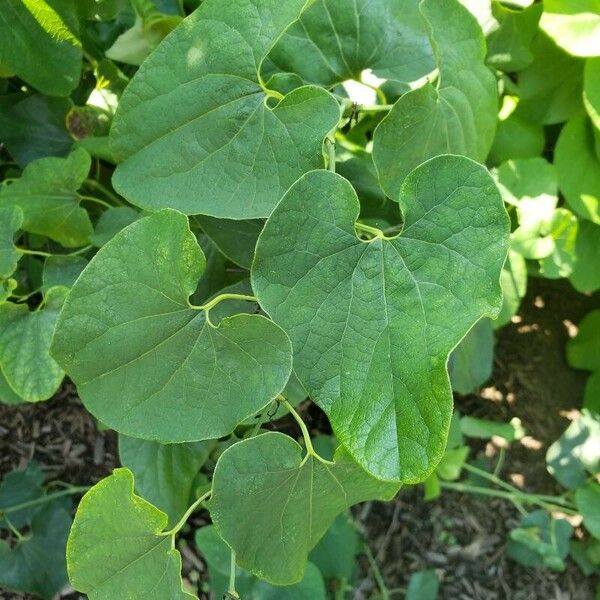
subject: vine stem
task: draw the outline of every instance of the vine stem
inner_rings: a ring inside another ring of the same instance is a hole
[[[22,254],[27,255],[38,256],[47,258],[56,256],[59,257],[77,256],[86,252],[94,247],[91,245],[87,245],[75,251],[69,253],[63,254],[55,254],[42,251],[33,250],[21,247],[15,247],[17,251]]]
[[[313,447],[309,432],[304,422],[297,411],[293,407],[290,402],[285,399],[278,400],[283,403],[291,414],[298,425],[302,433],[307,452],[311,455],[316,457],[318,456]]]
[[[365,545],[365,554],[367,558],[372,572],[376,582],[381,594],[381,600],[390,600],[390,593],[387,587],[374,557],[371,550],[368,545]]]
[[[373,227],[367,225],[356,221],[355,225],[355,229],[362,232],[373,235],[376,238],[382,239],[385,237],[383,233],[380,229]]]
[[[165,532],[162,532],[161,535],[166,536],[173,536],[181,530],[187,521],[193,513],[211,494],[211,490],[210,490],[201,496],[189,507],[180,520],[173,528]]]
[[[4,508],[0,508],[0,516],[4,516],[8,514],[36,506],[49,502],[57,498],[69,495],[74,495],[84,493],[90,489],[90,486],[72,486],[57,492],[11,506]]]
[[[195,305],[189,304],[191,309],[205,311],[206,315],[206,320],[208,324],[214,327],[209,317],[209,310],[224,300],[234,299],[255,302],[259,301],[255,296],[242,294],[228,293],[220,294],[205,304],[201,305]]]
[[[88,201],[97,204],[106,208],[111,208],[114,206],[107,202],[98,198],[91,196],[79,194],[79,198],[84,201]]]
[[[388,112],[393,108],[394,104],[377,104],[375,105],[357,105],[356,110],[360,112]]]
[[[94,179],[88,179],[84,182],[88,186],[98,190],[104,194],[108,198],[117,204],[122,205],[123,203],[119,197],[112,192],[102,184]]]
[[[235,583],[236,585],[236,553],[232,548],[230,555],[230,569],[228,590],[228,594],[233,598],[239,598],[239,595],[237,593]]]
[[[335,142],[333,138],[327,137],[325,140],[328,152],[328,170],[335,173],[336,171],[336,151]]]

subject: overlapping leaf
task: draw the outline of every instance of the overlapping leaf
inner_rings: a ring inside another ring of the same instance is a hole
[[[135,494],[133,476],[128,469],[118,469],[94,486],[81,500],[67,543],[67,564],[70,580],[75,589],[84,593],[92,600],[113,600],[116,589],[121,597],[142,598],[150,600],[191,600],[196,597],[184,591],[181,576],[181,558],[179,552],[173,548],[173,537],[164,533],[167,523],[167,515]]]
[[[78,84],[80,75],[82,54],[81,45],[75,34],[78,22],[74,10],[74,3],[64,0],[5,0],[0,15],[0,65],[10,70],[43,93],[58,96],[67,96]]]
[[[593,58],[586,61],[584,72],[584,102],[589,115],[596,128],[600,131],[600,58]]]
[[[205,258],[189,228],[186,216],[168,209],[139,220],[120,232],[97,253],[71,290],[58,324],[53,347],[53,354],[75,382],[84,404],[102,422],[124,434],[165,442],[179,442],[215,438],[230,433],[237,424],[263,407],[283,389],[290,375],[291,361],[289,340],[282,330],[263,316],[242,314],[223,319],[217,327],[207,320],[207,311],[191,307],[188,298],[194,292],[205,265]]]
[[[77,191],[87,176],[90,168],[91,160],[86,151],[78,149],[64,159],[52,157],[39,159],[27,166],[21,178],[0,190],[0,207],[11,206],[19,207],[23,213],[23,230],[48,236],[67,247],[75,247],[84,245],[89,242],[93,229],[90,219],[85,209],[80,206]]]
[[[415,170],[404,183],[399,201],[404,215],[404,232],[392,239],[378,236],[368,242],[357,237],[354,227],[360,209],[356,195],[349,183],[338,175],[320,170],[306,175],[291,188],[270,217],[260,237],[251,280],[262,307],[287,331],[293,343],[295,372],[311,396],[327,413],[339,440],[363,466],[378,477],[412,482],[426,478],[442,455],[451,414],[451,394],[446,365],[449,352],[482,315],[496,316],[502,302],[499,281],[508,246],[508,220],[498,191],[486,170],[467,158],[448,156],[435,158]]]
[[[317,0],[305,10],[298,20],[283,35],[269,55],[269,59],[282,71],[298,74],[304,81],[328,87],[349,79],[360,80],[362,70],[369,69],[382,78],[405,82],[417,80],[432,71],[435,65],[425,23],[419,12],[419,0],[353,0],[347,3],[336,0]]]
[[[16,248],[14,242],[15,234],[21,227],[23,220],[23,214],[20,208],[16,206],[9,206],[5,207],[0,204],[0,279],[6,278],[13,274],[16,269],[20,254]]]
[[[402,96],[387,116],[378,126],[374,135],[373,157],[383,189],[390,198],[396,200],[403,180],[414,167],[437,155],[447,153],[465,155],[483,163],[491,147],[496,126],[497,112],[497,94],[495,78],[484,64],[485,44],[482,32],[475,20],[457,0],[423,0],[421,10],[429,25],[439,71],[439,80],[435,83],[428,83]]]
[[[276,585],[287,585],[301,581],[309,553],[339,514],[355,503],[370,499],[388,499],[397,493],[398,484],[379,481],[371,477],[342,452],[337,454],[334,462],[326,462],[311,454],[302,457],[302,449],[293,439],[280,433],[267,433],[234,445],[224,452],[217,465],[213,481],[213,491],[209,506],[212,518],[221,536],[235,551],[238,565]],[[240,519],[241,514],[252,515],[252,518]]]
[[[295,89],[273,107],[259,75],[262,61],[286,27],[300,14],[306,0],[262,0],[246,0],[224,4],[219,0],[206,0],[196,12],[186,19],[146,60],[124,93],[117,112],[111,134],[115,156],[122,162],[116,169],[113,181],[116,189],[133,203],[148,209],[171,207],[188,214],[202,214],[235,219],[266,217],[284,192],[302,173],[323,165],[322,146],[324,137],[338,122],[341,110],[334,98],[322,88],[308,86]]]

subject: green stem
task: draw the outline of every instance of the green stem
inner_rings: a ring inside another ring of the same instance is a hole
[[[302,433],[306,449],[309,454],[316,457],[318,456],[313,447],[309,432],[304,422],[297,411],[294,408],[289,401],[283,400],[282,402],[286,407],[297,423]]]
[[[23,541],[24,537],[19,531],[12,523],[9,519],[8,516],[5,516],[4,519],[8,527],[13,534],[17,539],[19,542]]]
[[[376,105],[357,105],[356,110],[360,112],[389,112],[393,108],[394,104],[378,104]]]
[[[53,254],[41,251],[32,250],[20,247],[16,247],[16,250],[21,253],[25,255],[39,256],[44,257],[49,257],[53,256]]]
[[[123,203],[120,198],[99,182],[93,179],[86,179],[85,184],[101,192],[108,198],[117,204],[122,205]]]
[[[380,591],[382,600],[390,600],[390,594],[388,589],[384,581],[381,573],[373,555],[369,547],[365,545],[364,549],[373,575]]]
[[[375,238],[383,239],[385,237],[383,233],[380,229],[373,227],[367,225],[356,221],[355,226],[355,230],[363,232],[371,235]]]
[[[102,206],[106,208],[110,208],[114,205],[112,205],[105,201],[91,196],[83,195],[79,194],[79,196],[80,200],[92,202]]]
[[[228,590],[228,594],[233,598],[239,598],[239,595],[237,594],[235,585],[236,581],[236,555],[235,551],[231,550],[230,557],[230,569]]]
[[[189,305],[191,309],[197,310],[201,310],[206,312],[206,320],[211,326],[212,324],[209,318],[209,311],[222,301],[232,299],[248,301],[253,302],[257,302],[257,298],[255,296],[249,295],[230,293],[223,293],[225,294],[220,294],[205,304],[196,306],[191,304]]]
[[[336,169],[336,151],[335,142],[332,138],[327,137],[325,141],[327,147],[328,153],[328,170],[335,173]]]
[[[211,489],[195,501],[188,509],[184,514],[178,523],[171,529],[165,532],[161,533],[161,535],[166,536],[173,536],[179,532],[193,513],[211,494]]]
[[[73,486],[63,490],[50,494],[28,501],[4,508],[0,508],[0,516],[2,516],[15,512],[47,503],[57,498],[69,495],[74,495],[84,493],[90,489],[90,486]]]

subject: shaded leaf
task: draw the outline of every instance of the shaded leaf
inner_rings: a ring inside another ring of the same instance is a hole
[[[132,223],[140,217],[140,212],[133,208],[124,206],[122,207],[112,207],[103,212],[95,226],[94,233],[91,239],[92,243],[97,247],[101,247],[114,237],[121,230]]]
[[[47,258],[44,263],[42,278],[42,290],[45,295],[52,287],[60,286],[71,288],[88,263],[86,259],[80,256],[65,256],[55,255]]]
[[[569,365],[575,368],[591,371],[600,371],[600,308],[590,312],[583,318],[579,325],[577,335],[568,341],[567,346],[567,358]]]
[[[406,600],[436,600],[438,596],[439,585],[439,581],[435,570],[426,570],[412,574],[410,578],[406,596]]]
[[[585,293],[592,293],[600,288],[600,270],[598,266],[600,263],[600,225],[584,220],[579,222],[577,235],[575,243],[575,261],[573,267],[573,271],[570,276],[570,280],[574,288],[580,292]]]
[[[44,480],[44,476],[38,465],[30,462],[24,470],[14,470],[6,474],[0,483],[0,511],[37,499],[44,495],[44,491],[42,487]],[[39,507],[31,507],[10,512],[8,516],[11,525],[17,529],[21,529],[30,524],[34,514]],[[0,519],[0,528],[4,529],[8,529],[8,525],[4,519]]]
[[[18,206],[7,206],[5,207],[0,205],[0,278],[7,278],[15,272],[21,254],[16,248],[14,241],[16,232],[20,229],[23,221],[23,214],[21,210]]]
[[[575,491],[575,499],[576,505],[583,518],[583,523],[586,529],[596,538],[600,539],[600,485],[596,482],[590,482]]]

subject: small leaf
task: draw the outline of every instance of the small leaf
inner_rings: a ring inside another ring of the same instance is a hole
[[[214,473],[213,492],[209,505],[212,518],[221,536],[235,551],[238,565],[273,584],[284,585],[295,583],[302,579],[309,553],[329,528],[336,516],[353,504],[370,499],[388,499],[394,496],[399,486],[393,483],[377,481],[338,451],[335,462],[327,462],[309,453],[302,459],[302,449],[293,439],[280,433],[270,432],[232,445],[221,455]],[[252,514],[251,519],[240,519],[240,514]]]
[[[485,44],[482,32],[475,20],[457,0],[424,0],[419,6],[430,28],[439,71],[439,81],[435,85],[430,82],[403,95],[375,130],[373,142],[373,157],[382,187],[391,199],[396,200],[403,180],[416,166],[439,154],[459,154],[483,162],[492,146],[497,118],[497,90],[495,78],[484,64]]]
[[[11,388],[20,396],[28,402],[34,402],[46,400],[54,394],[62,382],[64,372],[50,354],[50,345],[58,315],[66,292],[66,288],[51,288],[46,297],[46,308],[31,312],[26,304],[0,303],[0,367]]]
[[[420,13],[418,0],[356,0],[351,3],[341,3],[334,0],[317,0],[302,13],[299,19],[288,28],[270,53],[269,58],[279,70],[299,74],[304,81],[328,88],[350,79],[360,80],[361,72],[369,68],[380,78],[405,82],[417,80],[432,71],[435,67],[426,27]]]
[[[569,365],[575,368],[590,371],[600,371],[600,309],[596,309],[588,313],[582,320],[579,325],[578,334],[567,343],[567,358]]]
[[[3,14],[0,23],[0,38],[2,42],[0,49],[0,63],[13,71],[20,77],[44,94],[59,96],[67,96],[77,86],[80,77],[82,54],[81,44],[76,36],[78,22],[73,6],[68,3],[51,0],[4,0]]]
[[[146,499],[169,516],[169,524],[173,526],[177,523],[194,500],[194,484],[200,468],[206,460],[211,448],[210,443],[204,442],[181,444],[162,444],[119,435],[119,455],[122,465],[130,469],[134,475],[136,491]]]
[[[113,178],[114,188],[134,204],[152,210],[166,207],[175,208],[187,214],[202,214],[231,219],[266,218],[289,185],[305,172],[323,165],[322,144],[326,135],[340,120],[340,107],[336,100],[322,88],[307,86],[293,90],[273,107],[266,101],[275,94],[265,89],[259,74],[262,61],[285,29],[301,12],[306,0],[263,0],[258,6],[251,0],[224,5],[220,0],[205,0],[145,61],[126,89],[115,116],[111,133],[114,155],[120,161]]]
[[[240,314],[222,319],[217,326],[208,321],[206,311],[191,307],[188,298],[194,292],[206,261],[184,215],[172,210],[165,210],[134,222],[101,248],[78,279],[65,304],[54,339],[53,354],[76,384],[84,404],[100,421],[126,435],[170,443],[217,438],[230,433],[236,425],[265,406],[282,391],[290,375],[291,367],[290,341],[282,330],[263,316]]]
[[[586,529],[596,538],[600,539],[600,485],[596,482],[590,482],[582,487],[577,489],[575,493],[575,497],[576,505],[583,518],[583,523]]]
[[[37,499],[44,495],[44,491],[42,487],[44,480],[44,476],[38,465],[30,462],[24,470],[15,470],[10,472],[5,475],[0,483],[0,511]],[[17,529],[21,529],[31,524],[32,518],[36,511],[40,507],[32,507],[19,510],[13,511],[8,515],[11,525]],[[4,519],[0,519],[0,528],[4,529],[8,529],[8,525]]]
[[[23,214],[20,208],[16,206],[0,206],[0,279],[8,278],[16,270],[18,261],[21,255],[15,246],[14,241],[16,232],[20,229],[23,221]]]
[[[519,418],[513,418],[509,423],[505,423],[484,419],[467,416],[463,416],[460,421],[461,430],[464,435],[471,438],[488,439],[494,436],[499,436],[510,442],[520,439],[525,434]]]
[[[328,415],[338,440],[362,466],[381,479],[417,482],[427,477],[443,454],[453,401],[446,367],[448,354],[482,315],[496,315],[501,305],[499,277],[507,252],[508,220],[499,193],[486,170],[467,158],[446,156],[435,158],[416,169],[404,182],[399,202],[405,217],[402,234],[388,239],[379,235],[368,241],[356,237],[355,226],[360,206],[351,185],[339,175],[319,170],[303,176],[287,193],[268,220],[259,240],[252,272],[252,284],[263,309],[290,334],[294,350],[294,370],[311,397]]]
[[[464,465],[469,455],[469,448],[465,446],[453,449],[447,449],[437,467],[435,472],[440,479],[451,481],[458,479],[460,476]]]
[[[29,232],[45,235],[67,247],[83,246],[88,243],[93,231],[91,222],[85,209],[80,206],[77,191],[87,176],[90,168],[91,159],[85,150],[77,150],[64,159],[52,157],[39,159],[27,166],[21,178],[0,190],[0,203],[4,206],[17,206],[22,210],[24,217],[22,229]]]
[[[67,543],[67,563],[70,581],[75,589],[88,595],[90,600],[113,600],[116,594],[126,594],[134,598],[144,598],[148,600],[191,600],[196,597],[184,591],[181,576],[181,556],[173,546],[173,537],[164,533],[167,523],[167,515],[134,493],[134,481],[132,473],[128,469],[120,468],[97,484],[85,494],[79,505]]]
[[[31,522],[30,532],[11,549],[4,540],[0,540],[0,588],[34,594],[48,600],[52,600],[67,585],[67,576],[65,558],[65,549],[71,521],[69,510],[65,508],[62,502],[55,501],[45,505],[35,513]]]
[[[412,574],[409,581],[409,584],[405,600],[436,600],[438,597],[439,581],[435,570],[426,570]]]

